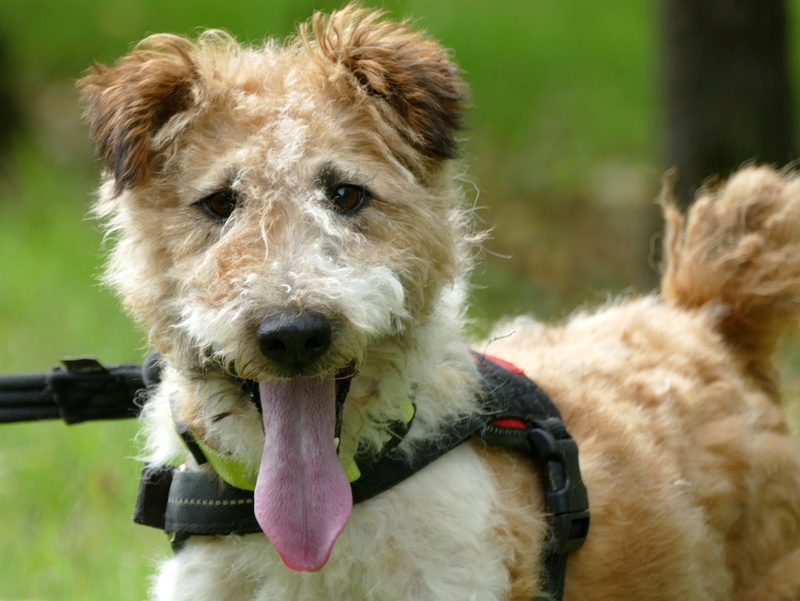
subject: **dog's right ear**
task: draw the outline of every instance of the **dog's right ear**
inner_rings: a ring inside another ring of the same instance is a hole
[[[87,75],[78,82],[86,107],[84,116],[90,128],[90,135],[96,151],[114,177],[117,193],[147,182],[151,175],[158,167],[159,149],[155,143],[156,135],[172,117],[189,108],[192,101],[192,85],[197,79],[197,67],[193,58],[194,44],[182,37],[169,35],[158,35],[144,40],[133,52],[119,60],[113,67],[95,64]]]

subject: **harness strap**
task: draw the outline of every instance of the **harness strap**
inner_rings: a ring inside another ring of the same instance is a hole
[[[397,450],[388,453],[378,461],[372,464],[370,471],[363,474],[361,478],[351,483],[354,504],[365,501],[395,486],[470,438],[483,426],[483,422],[477,417],[465,417],[454,424],[444,433],[435,439],[416,443],[413,455],[409,458],[405,453]]]
[[[588,495],[580,474],[577,444],[567,430],[558,410],[548,395],[519,369],[503,361],[481,355],[474,356],[481,370],[486,395],[485,406],[495,405],[497,412],[476,436],[490,445],[514,449],[527,454],[532,458],[540,473],[549,530],[542,558],[544,580],[541,593],[532,601],[550,601],[563,599],[568,554],[581,547],[588,534],[590,520]]]
[[[190,537],[196,535],[239,535],[262,532],[254,513],[254,492],[234,487],[221,480],[215,473],[184,471],[173,466],[158,466],[146,465],[143,473],[133,517],[135,523],[155,527],[170,533],[173,549],[176,553]]]
[[[544,580],[541,593],[534,601],[555,601],[563,598],[568,553],[579,548],[587,537],[589,525],[588,496],[580,475],[577,444],[567,430],[556,407],[540,388],[513,366],[475,354],[483,385],[483,414],[458,420],[441,436],[434,441],[420,443],[409,462],[406,454],[393,449],[371,465],[358,480],[351,482],[354,503],[363,502],[399,483],[473,436],[490,445],[511,449],[528,454],[541,472],[545,511],[548,517],[549,533],[542,557]],[[233,487],[213,472],[190,472],[171,467],[146,466],[134,515],[135,522],[164,530],[172,535],[173,549],[178,552],[191,535],[220,535],[256,533],[261,531],[253,512],[254,492]]]
[[[563,599],[568,554],[581,547],[588,534],[590,520],[588,496],[579,471],[577,445],[558,418],[548,418],[534,421],[523,428],[515,425],[498,426],[494,421],[481,432],[480,437],[489,444],[526,450],[540,470],[544,496],[544,506],[549,526],[548,535],[542,557],[545,579],[542,585],[543,591],[534,601],[548,601]],[[497,421],[509,422],[508,418]]]

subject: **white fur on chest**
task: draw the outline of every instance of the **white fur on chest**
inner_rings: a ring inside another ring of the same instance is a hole
[[[502,560],[507,553],[497,535],[498,517],[495,508],[496,490],[489,472],[470,445],[462,445],[401,484],[371,500],[355,506],[351,519],[335,545],[329,563],[316,573],[295,573],[285,567],[266,537],[259,534],[211,540],[203,539],[191,540],[185,548],[162,565],[155,585],[154,596],[158,601],[250,600],[255,601],[337,601],[344,600],[417,601],[451,599],[497,600],[506,598],[509,586],[507,569]]]

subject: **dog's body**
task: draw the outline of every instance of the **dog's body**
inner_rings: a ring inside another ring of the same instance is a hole
[[[542,587],[541,549],[547,533],[538,474],[526,458],[476,442],[466,443],[383,494],[351,508],[345,471],[358,449],[378,451],[386,440],[385,430],[412,400],[417,412],[400,447],[411,457],[419,441],[435,438],[447,424],[479,410],[477,369],[462,335],[464,297],[476,236],[461,204],[451,165],[465,91],[456,69],[440,46],[402,25],[381,21],[376,14],[349,8],[328,18],[319,15],[292,43],[248,50],[220,33],[205,34],[196,44],[173,36],[155,36],[111,69],[97,66],[82,82],[94,141],[109,170],[97,209],[118,237],[108,274],[130,311],[146,325],[163,361],[162,380],[145,407],[149,462],[162,463],[185,458],[185,469],[200,470],[173,429],[175,420],[187,425],[204,446],[247,467],[254,482],[256,515],[267,536],[194,537],[161,567],[153,592],[158,600],[378,600],[530,600]],[[479,349],[518,365],[550,394],[577,443],[593,516],[586,545],[569,557],[565,599],[800,600],[800,449],[786,426],[769,360],[779,334],[800,315],[800,181],[762,169],[748,169],[719,191],[701,198],[686,218],[667,206],[668,230],[662,295],[616,304],[550,329],[525,318],[505,323]],[[357,370],[342,410],[339,440],[334,444],[336,379]],[[263,417],[242,388],[241,379],[258,382]]]

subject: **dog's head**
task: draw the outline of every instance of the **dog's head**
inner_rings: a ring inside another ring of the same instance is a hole
[[[455,136],[463,111],[465,87],[444,48],[402,24],[382,21],[379,13],[349,7],[328,17],[319,14],[285,45],[269,43],[260,48],[243,47],[221,32],[207,32],[194,42],[172,35],[151,36],[111,68],[98,65],[81,82],[92,140],[108,171],[98,208],[119,238],[108,275],[133,313],[143,321],[163,351],[173,350],[181,331],[191,342],[235,365],[245,375],[290,375],[335,370],[356,357],[364,341],[340,339],[340,331],[370,336],[395,332],[410,320],[425,315],[438,293],[464,266],[452,183],[445,167],[455,154]],[[312,365],[295,356],[279,357],[281,322],[291,330],[317,332],[319,350],[331,336],[326,354]],[[289,323],[303,313],[301,323]]]
[[[174,371],[183,371],[198,391],[191,402],[204,402],[203,380],[228,381],[228,392],[238,387],[230,376],[259,382],[266,429],[273,423],[306,428],[303,445],[320,450],[311,469],[328,473],[336,463],[331,432],[336,376],[366,366],[369,350],[390,339],[396,348],[407,332],[428,319],[441,294],[468,269],[467,228],[449,167],[465,102],[465,86],[443,47],[405,25],[382,20],[380,13],[349,7],[330,16],[317,15],[289,41],[247,48],[221,32],[207,32],[194,41],[171,35],[152,36],[112,67],[96,65],[81,83],[92,140],[107,170],[97,209],[116,238],[107,278],[120,292],[128,309],[148,328],[153,342]],[[258,489],[295,470],[292,445],[268,450],[281,436],[268,434],[259,469],[256,513],[283,512],[283,521],[290,521],[285,506],[299,492],[289,487],[277,499]],[[340,475],[315,482],[321,499],[307,501],[332,506],[317,524],[293,524],[289,530],[318,530],[328,537],[346,512],[330,500],[346,494]],[[306,561],[290,550],[296,568],[319,567],[319,558]],[[269,535],[280,548],[280,538],[296,536],[284,528]],[[206,416],[205,428],[212,431],[219,416]]]

